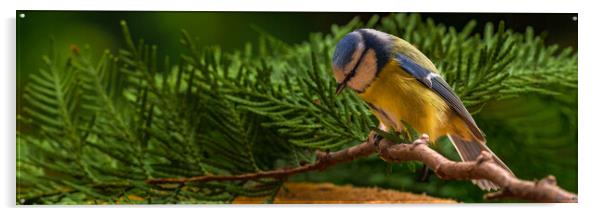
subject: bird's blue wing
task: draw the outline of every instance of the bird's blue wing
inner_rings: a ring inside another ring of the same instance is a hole
[[[437,74],[426,69],[407,56],[401,54],[397,54],[396,59],[402,69],[416,78],[420,82],[443,98],[450,107],[465,121],[472,132],[478,138],[484,141],[484,136],[476,124],[474,120],[463,104],[459,97],[455,94],[450,86]]]

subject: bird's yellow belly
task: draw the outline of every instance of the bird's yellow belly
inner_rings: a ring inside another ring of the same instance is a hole
[[[379,120],[390,129],[400,132],[404,127],[403,121],[412,126],[417,132],[428,134],[433,140],[445,135],[449,132],[450,116],[446,102],[438,95],[419,82],[396,65],[387,65],[380,73],[377,79],[373,81],[365,91],[359,94],[368,104]]]

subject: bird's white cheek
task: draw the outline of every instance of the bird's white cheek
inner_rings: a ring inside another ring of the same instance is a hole
[[[355,76],[349,81],[348,86],[358,91],[364,91],[367,86],[372,82],[375,77],[376,73],[376,55],[373,49],[369,49],[365,55],[362,62],[358,66]]]
[[[344,80],[345,76],[344,71],[333,67],[333,71],[335,78],[337,82],[337,83],[341,83]]]

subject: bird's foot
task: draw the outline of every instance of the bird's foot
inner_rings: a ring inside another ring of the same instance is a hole
[[[429,136],[426,134],[422,134],[420,138],[416,140],[412,143],[414,145],[410,147],[412,148],[410,149],[413,149],[418,146],[420,145],[427,144],[430,140]]]
[[[371,132],[370,133],[368,139],[369,142],[372,143],[378,150],[378,147],[381,140],[382,142],[383,137],[377,133],[373,131]]]

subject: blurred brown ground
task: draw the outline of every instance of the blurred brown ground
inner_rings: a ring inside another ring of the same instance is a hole
[[[349,185],[339,186],[329,183],[316,183],[294,182],[287,182],[274,199],[273,204],[377,204],[400,203],[457,203],[454,200],[437,198],[422,194],[416,194],[392,190],[373,187],[374,188],[354,187]],[[237,197],[233,203],[238,204],[262,204],[269,197]]]

